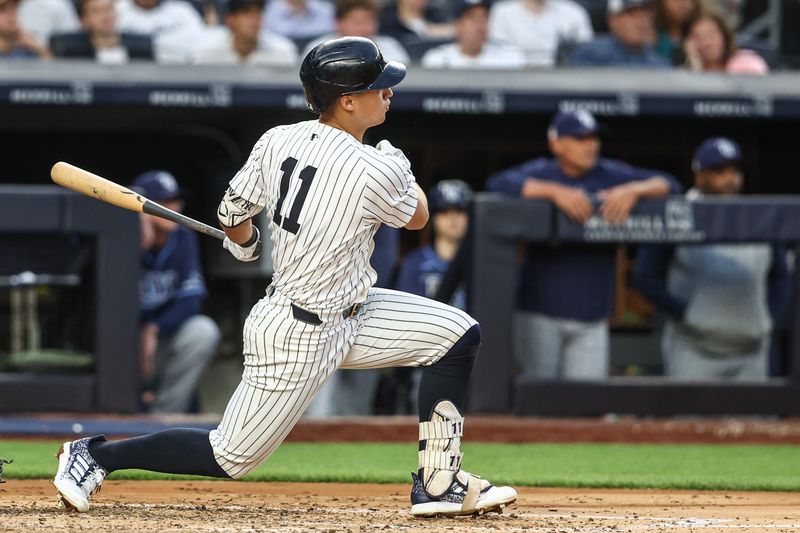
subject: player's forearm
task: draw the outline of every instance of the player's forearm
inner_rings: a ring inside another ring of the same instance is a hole
[[[228,227],[221,225],[227,237],[236,244],[242,245],[246,245],[254,235],[252,222],[251,218],[247,220],[235,227]]]
[[[555,197],[559,191],[559,190],[565,186],[559,184],[533,178],[527,178],[523,184],[521,191],[521,198],[539,198],[554,201]]]
[[[416,182],[415,186],[417,194],[417,206],[415,212],[410,221],[406,224],[405,228],[411,230],[417,230],[423,228],[426,224],[429,218],[429,215],[427,198],[424,192]]]
[[[626,185],[636,192],[638,198],[660,198],[669,195],[671,191],[670,183],[666,178],[659,176],[655,176],[641,181],[631,182]]]

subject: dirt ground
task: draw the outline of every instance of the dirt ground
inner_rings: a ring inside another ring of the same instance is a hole
[[[501,514],[451,519],[415,519],[409,515],[409,485],[266,483],[207,481],[110,481],[105,483],[91,510],[85,514],[69,513],[56,505],[54,488],[46,481],[10,481],[0,486],[0,531],[204,531],[217,532],[238,531],[292,532],[387,531],[418,532],[444,531],[467,532],[487,531],[564,532],[603,532],[682,531],[713,532],[800,531],[800,493],[708,492],[559,489],[521,489],[518,502]]]

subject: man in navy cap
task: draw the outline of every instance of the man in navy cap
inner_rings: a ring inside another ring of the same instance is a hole
[[[612,312],[616,274],[616,245],[581,245],[553,247],[531,244],[528,248],[522,274],[515,331],[517,357],[525,376],[546,379],[562,378],[598,381],[607,377],[609,365],[609,343],[608,320]],[[665,196],[680,191],[680,186],[670,175],[661,172],[633,167],[623,162],[599,157],[600,144],[595,118],[587,111],[558,112],[548,131],[549,147],[555,158],[537,158],[496,174],[488,179],[488,189],[519,197],[548,199],[575,222],[584,223],[594,215],[593,196],[601,200],[597,215],[612,223],[623,223],[639,199]]]
[[[144,390],[143,401],[153,412],[187,412],[190,408],[197,383],[213,357],[220,339],[220,331],[212,319],[200,314],[202,302],[207,295],[202,272],[196,235],[190,230],[171,221],[143,213],[141,217],[142,275],[139,286],[140,298],[140,363],[142,382]],[[166,171],[156,170],[139,175],[131,186],[147,198],[179,213],[183,206],[179,187],[174,177]]]
[[[608,0],[608,23],[611,34],[596,38],[591,42],[579,44],[573,51],[568,62],[572,65],[641,67],[650,68],[668,68],[672,66],[657,53],[653,45],[653,36],[655,35],[654,18],[650,0]]]
[[[764,243],[749,244],[657,245],[641,246],[637,255],[632,282],[667,318],[662,337],[662,353],[666,375],[679,379],[715,379],[754,380],[765,379],[768,374],[769,343],[774,321],[787,303],[789,296],[789,273],[785,248]],[[687,199],[694,200],[705,196],[730,197],[738,195],[743,185],[740,148],[735,141],[720,137],[708,139],[699,146],[693,158],[694,187],[687,192]]]

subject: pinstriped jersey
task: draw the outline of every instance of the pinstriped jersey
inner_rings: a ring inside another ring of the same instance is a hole
[[[363,144],[345,131],[312,120],[270,129],[256,143],[245,165],[232,179],[219,213],[223,225],[235,226],[263,209],[268,219],[273,244],[272,259],[274,269],[273,284],[279,292],[302,307],[312,310],[337,310],[362,301],[377,277],[369,262],[373,247],[373,237],[381,223],[401,228],[410,221],[417,207],[415,180],[407,160]]]

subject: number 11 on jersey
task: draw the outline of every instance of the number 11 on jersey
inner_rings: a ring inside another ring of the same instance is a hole
[[[316,172],[318,168],[311,166],[307,166],[300,172],[298,177],[301,182],[300,188],[292,203],[287,208],[289,212],[288,216],[281,216],[284,201],[288,193],[290,186],[290,182],[298,162],[295,158],[289,157],[281,164],[282,175],[280,185],[280,192],[273,218],[273,222],[281,228],[296,235],[300,227],[299,222],[299,216]]]

